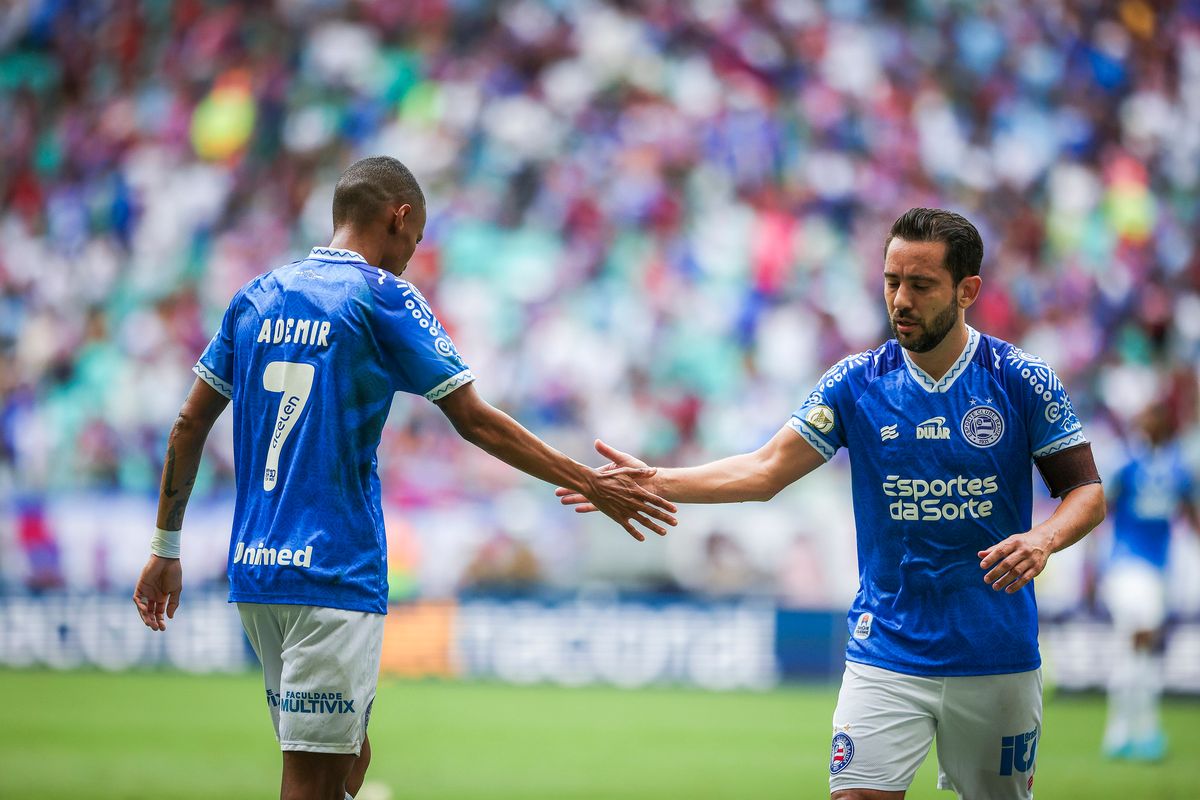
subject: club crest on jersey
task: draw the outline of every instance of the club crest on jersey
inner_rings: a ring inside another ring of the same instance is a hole
[[[834,413],[830,407],[826,405],[819,405],[810,409],[805,416],[805,420],[809,425],[822,434],[828,434],[834,429],[835,421]]]
[[[990,406],[983,405],[971,408],[963,417],[961,423],[961,431],[964,437],[973,445],[980,448],[988,448],[996,444],[1002,437],[1004,433],[1004,421],[999,412]]]
[[[942,416],[936,416],[925,421],[919,424],[916,429],[916,439],[945,440],[950,440],[950,429],[945,426],[946,418]]]
[[[850,736],[843,732],[837,732],[832,740],[830,763],[829,769],[831,774],[836,775],[845,769],[853,759],[854,753],[854,745]]]

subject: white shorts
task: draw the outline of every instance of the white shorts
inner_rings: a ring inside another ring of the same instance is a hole
[[[856,788],[906,792],[936,735],[940,787],[970,800],[1027,800],[1031,798],[1037,746],[1042,730],[1042,678],[1040,670],[1011,674],[944,678],[912,676],[848,661],[833,719],[833,737],[830,764],[830,792]]]
[[[1123,559],[1113,563],[1105,576],[1102,586],[1102,597],[1112,617],[1114,626],[1121,634],[1132,635],[1140,631],[1153,631],[1162,627],[1166,618],[1165,583],[1162,573],[1149,564],[1136,559]]]
[[[282,750],[359,754],[364,739],[377,686],[385,616],[379,614],[314,606],[244,603],[237,604],[246,633],[263,667],[267,703]]]

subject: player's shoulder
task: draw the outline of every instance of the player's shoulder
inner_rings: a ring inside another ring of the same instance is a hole
[[[1001,338],[980,332],[979,341],[974,360],[1003,380],[1015,379],[1019,381],[1028,381],[1031,376],[1046,377],[1053,375],[1053,370],[1045,359]]]
[[[827,369],[820,379],[818,389],[826,391],[843,386],[860,393],[875,380],[901,367],[903,363],[900,347],[893,339],[875,348],[851,354],[846,356]]]

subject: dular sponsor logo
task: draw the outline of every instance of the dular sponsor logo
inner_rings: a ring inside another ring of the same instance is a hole
[[[237,564],[261,566],[294,566],[302,568],[310,568],[312,559],[313,547],[310,545],[301,550],[295,550],[287,548],[270,548],[259,546],[246,547],[244,543],[238,542],[234,554],[233,563]]]
[[[919,424],[916,429],[916,439],[946,440],[950,440],[950,429],[945,426],[946,418],[942,416],[936,416],[925,421]]]

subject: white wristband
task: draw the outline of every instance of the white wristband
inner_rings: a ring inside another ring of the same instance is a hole
[[[151,552],[161,557],[178,559],[181,555],[181,530],[171,531],[157,528],[151,543]]]

